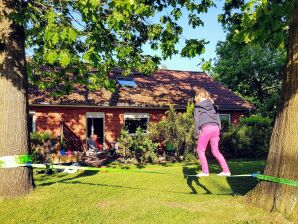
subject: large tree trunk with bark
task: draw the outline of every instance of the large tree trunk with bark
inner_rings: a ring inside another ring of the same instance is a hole
[[[27,77],[25,67],[25,50],[24,46],[25,36],[23,27],[13,22],[8,18],[11,13],[17,13],[21,11],[22,1],[6,0],[0,0],[0,156],[13,156],[17,155],[28,154],[29,150],[29,142],[27,122],[28,112],[27,87]],[[8,168],[0,169],[0,198],[10,198],[28,194],[33,187],[32,169],[24,167],[18,168]]]
[[[276,119],[274,129],[272,134],[270,148],[264,173],[272,176],[290,179],[298,181],[298,0],[295,0],[292,23],[290,27],[288,49],[287,62],[284,74],[283,83],[281,102],[281,106]],[[298,220],[298,188],[291,186],[267,182],[260,182],[256,188],[247,195],[248,200],[262,206],[271,211],[278,211],[295,220]]]

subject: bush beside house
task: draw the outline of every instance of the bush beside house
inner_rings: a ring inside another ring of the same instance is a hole
[[[157,157],[156,155],[158,144],[153,142],[146,133],[144,133],[142,129],[138,128],[137,127],[136,133],[134,136],[130,135],[127,130],[122,130],[118,141],[119,143],[119,147],[118,154],[125,159],[125,162],[135,160],[137,163],[142,164],[147,162],[154,163],[156,162]]]
[[[137,160],[136,151],[142,152],[141,155],[145,155],[145,152],[154,152],[160,156],[165,156],[167,160],[176,159],[194,158],[197,155],[195,151],[197,139],[194,138],[194,132],[193,105],[189,104],[186,113],[177,113],[173,107],[170,108],[165,119],[155,124],[151,124],[149,127],[148,134],[144,134],[140,129],[135,136],[129,135],[127,131],[123,130],[121,133],[119,140],[121,151],[125,150],[124,156],[125,155],[130,158],[135,157]],[[222,121],[222,126],[220,148],[223,154],[229,158],[264,158],[268,152],[272,127],[272,122],[269,118],[253,115],[247,118],[242,118],[239,124],[229,126],[226,121]],[[206,152],[208,157],[212,157],[210,150]],[[142,157],[144,162],[148,162],[147,157]],[[147,147],[145,142],[151,142]],[[158,146],[153,144],[153,142],[158,143]],[[140,141],[143,144],[140,146]],[[149,161],[154,163],[154,160]]]
[[[193,152],[195,145],[196,141],[194,137],[194,123],[193,119],[194,105],[189,103],[185,113],[176,112],[172,105],[166,113],[166,118],[163,120],[155,124],[150,124],[148,132],[149,138],[155,142],[159,142],[160,144],[164,146],[165,155],[170,155],[176,157],[176,159],[181,159],[187,154]]]
[[[221,149],[225,156],[232,158],[262,158],[266,157],[268,152],[269,148],[270,139],[272,131],[272,121],[268,118],[255,115],[246,118],[242,118],[239,124],[231,126],[224,132],[222,132],[220,144]]]

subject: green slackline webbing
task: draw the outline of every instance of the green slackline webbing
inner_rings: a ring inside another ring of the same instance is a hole
[[[17,155],[13,156],[6,156],[0,157],[0,168],[13,168],[18,167],[22,164],[26,164],[30,162],[32,162],[32,156],[28,155]]]
[[[242,175],[238,175],[224,176],[221,177],[230,177],[228,178],[233,177],[252,177],[253,174],[240,174]],[[185,175],[183,176],[194,177],[198,177],[198,175]],[[218,176],[216,175],[215,175],[213,176]]]
[[[122,169],[112,168],[99,168],[93,167],[71,166],[60,165],[48,164],[32,164],[32,156],[28,155],[19,155],[15,156],[8,156],[0,157],[0,168],[13,168],[17,167],[26,166],[35,168],[50,169],[70,169],[75,171],[78,170],[89,170],[105,172],[137,172],[146,173],[163,174],[176,175],[172,173],[170,173],[153,171],[137,170]],[[260,180],[272,182],[282,184],[298,187],[298,181],[281,178],[265,175],[259,173],[256,173],[252,174],[248,174],[232,175],[228,177],[254,177]],[[197,175],[184,175],[188,177],[193,176],[197,177]]]
[[[257,179],[267,181],[276,183],[289,185],[291,186],[298,187],[298,181],[292,180],[281,178],[279,178],[271,176],[259,174],[257,174],[255,175]]]

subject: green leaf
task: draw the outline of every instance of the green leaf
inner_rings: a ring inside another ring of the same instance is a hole
[[[47,56],[46,59],[50,64],[54,64],[57,60],[58,58],[58,53],[57,55],[56,51],[50,51]]]
[[[59,34],[56,32],[55,32],[52,37],[51,40],[54,46],[55,45],[59,42]]]
[[[77,32],[73,29],[70,28],[68,34],[69,39],[71,42],[75,42],[77,37]]]
[[[60,34],[60,38],[63,40],[67,39],[68,35],[68,28],[63,28],[62,32]]]
[[[69,56],[68,52],[64,51],[61,51],[59,54],[60,64],[62,67],[66,67],[70,62],[70,54]]]
[[[193,29],[194,28],[195,28],[199,26],[204,26],[204,23],[197,14],[189,14],[189,25],[191,25]]]
[[[203,59],[201,66],[202,71],[204,71],[210,73],[210,72],[212,68],[212,63],[211,65],[212,61],[211,60],[205,61]]]
[[[52,8],[46,15],[46,17],[48,21],[49,25],[50,24],[54,23],[56,15],[55,14],[54,10]]]
[[[175,20],[178,20],[182,15],[181,9],[179,8],[175,9],[170,13],[174,16]]]
[[[206,42],[204,39],[199,41],[195,39],[189,39],[191,40],[186,40],[186,46],[182,49],[181,54],[182,56],[187,57],[193,58],[194,57],[203,53],[204,53],[205,49],[204,45],[210,42]]]

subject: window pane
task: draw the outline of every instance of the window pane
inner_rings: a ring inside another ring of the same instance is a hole
[[[226,114],[220,114],[219,116],[221,121],[228,121],[226,122],[230,123],[230,115]]]
[[[118,83],[122,86],[132,87],[136,87],[136,82],[132,79],[118,78],[117,79]]]
[[[149,119],[145,118],[126,118],[125,121],[125,127],[129,132],[130,133],[136,133],[137,128],[140,127],[142,130],[147,131],[147,120]]]

